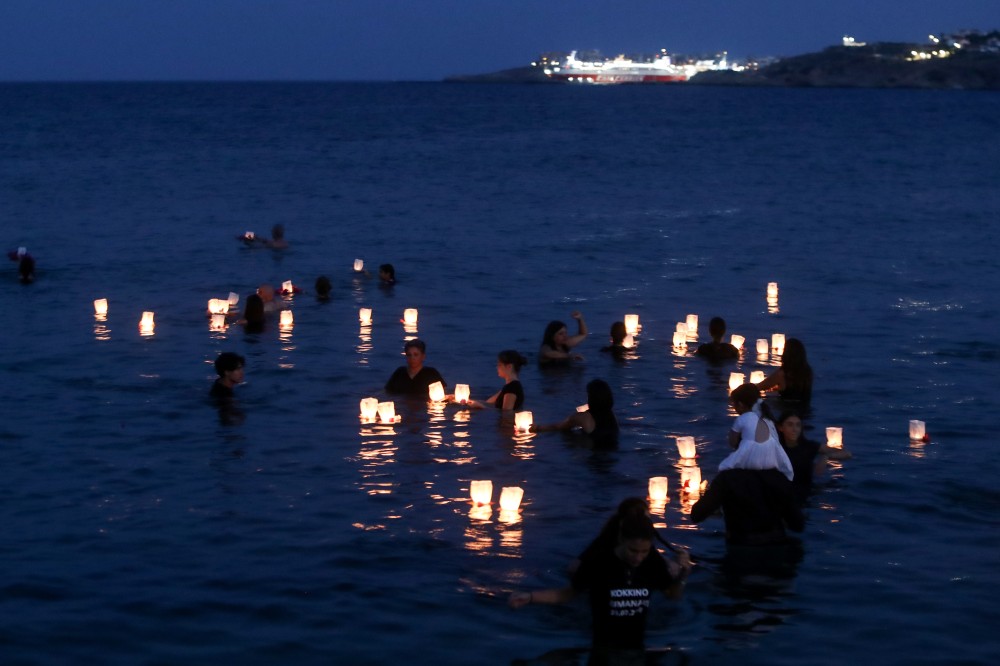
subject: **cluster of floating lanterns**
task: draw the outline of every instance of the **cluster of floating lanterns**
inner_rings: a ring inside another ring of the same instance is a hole
[[[502,487],[499,499],[500,515],[500,521],[509,523],[516,522],[519,518],[518,512],[523,498],[524,492],[522,488],[517,486]],[[471,480],[470,485],[470,495],[474,509],[488,508],[492,505],[493,485],[492,480]],[[490,513],[477,512],[477,517],[488,518]]]

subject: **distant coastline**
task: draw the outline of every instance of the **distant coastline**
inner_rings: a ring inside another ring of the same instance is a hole
[[[864,44],[845,37],[844,45],[832,46],[818,52],[778,59],[765,66],[747,68],[742,71],[710,71],[699,73],[686,82],[669,85],[704,85],[796,87],[889,88],[1000,90],[1000,30],[987,33],[973,31],[934,37],[926,44],[885,42]],[[540,66],[531,65],[482,74],[446,76],[446,82],[475,83],[504,83],[566,85],[548,78]]]

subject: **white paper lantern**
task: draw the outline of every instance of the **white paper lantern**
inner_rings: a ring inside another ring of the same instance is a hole
[[[634,347],[635,343],[633,335],[626,335],[622,342],[622,346],[627,349],[630,349]]]
[[[150,311],[144,311],[139,324],[140,332],[144,334],[152,334],[155,327],[154,316],[154,312]]]
[[[232,308],[236,307],[239,303],[240,297],[236,292],[230,292],[228,298],[229,307]]]
[[[745,337],[734,333],[731,337],[731,344],[738,350],[742,350],[745,341]]]
[[[389,401],[387,402],[379,402],[377,406],[377,410],[381,424],[395,423],[396,418],[394,406],[394,402]]]
[[[758,355],[767,356],[769,349],[769,344],[767,339],[756,339],[756,351]]]
[[[826,430],[827,446],[830,448],[841,449],[843,446],[843,436],[842,427],[827,427]]]
[[[362,325],[370,325],[372,322],[372,308],[359,308],[359,320]]]
[[[674,331],[672,341],[674,347],[686,347],[687,342],[687,338],[686,333],[678,331]]]
[[[926,429],[925,422],[920,420],[909,420],[909,438],[912,440],[923,440],[926,435]]]
[[[695,496],[700,494],[702,481],[700,467],[696,466],[684,467],[681,468],[681,485],[682,491],[690,496]]]
[[[576,407],[576,412],[581,413],[589,411],[589,404],[584,404]]]
[[[94,300],[94,306],[95,314],[101,316],[106,316],[108,311],[108,302],[106,298],[102,298]]]
[[[418,310],[414,308],[409,308],[404,310],[404,314],[403,319],[404,323],[408,326],[416,326],[418,319]]]
[[[676,443],[680,457],[684,459],[692,459],[696,457],[696,448],[695,441],[693,436],[681,436],[676,438]]]
[[[688,330],[686,322],[678,322],[675,327],[675,332],[683,333],[686,338]]]
[[[492,499],[493,485],[491,480],[472,480],[470,483],[470,496],[474,504],[479,505],[489,505]]]
[[[750,383],[757,384],[765,380],[765,373],[762,371],[752,371],[750,375]]]
[[[627,335],[637,335],[639,328],[639,316],[636,314],[626,314],[624,317],[624,322]]]
[[[688,314],[686,318],[687,336],[690,337],[697,338],[698,334],[698,326],[699,318],[697,314]]]
[[[210,314],[215,315],[221,314],[224,315],[228,313],[229,307],[229,301],[226,299],[213,298],[208,301],[208,310]]]
[[[282,283],[282,292],[290,294],[294,292],[294,286],[292,280],[287,280]]]
[[[519,487],[503,487],[501,493],[499,503],[502,511],[516,511],[519,507],[523,497],[523,489]]]
[[[454,398],[455,396],[455,401],[461,404],[468,402],[471,392],[469,384],[456,384]]]
[[[533,416],[531,411],[515,412],[515,431],[525,433],[529,432],[533,422]]]
[[[215,314],[211,316],[210,323],[210,330],[215,331],[224,331],[226,328],[226,319],[224,314]]]
[[[668,490],[668,481],[667,477],[650,477],[648,483],[648,491],[649,499],[653,502],[663,502],[667,500]]]
[[[779,355],[783,354],[785,343],[785,335],[781,333],[773,333],[771,339],[771,347],[774,354]]]
[[[378,414],[379,401],[373,397],[362,398],[360,402],[360,415],[362,419],[369,420],[374,420]]]
[[[443,385],[441,381],[432,382],[428,387],[430,401],[435,402],[442,402],[445,398],[445,393]]]
[[[294,323],[294,318],[292,310],[282,310],[280,314],[280,321],[279,326],[284,329],[289,329],[293,327]]]
[[[744,383],[745,377],[744,373],[732,372],[731,371],[729,379],[729,390],[733,391]]]
[[[360,258],[354,260],[353,267],[354,272],[362,272],[364,269],[364,261]]]
[[[778,299],[778,282],[769,282],[767,286],[767,299]]]

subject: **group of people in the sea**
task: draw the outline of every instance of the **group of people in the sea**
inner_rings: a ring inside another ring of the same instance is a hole
[[[851,457],[849,452],[814,442],[803,435],[803,418],[807,415],[812,395],[813,375],[803,342],[793,337],[786,341],[780,367],[758,384],[746,383],[730,392],[729,403],[737,415],[727,436],[732,452],[719,464],[718,472],[690,511],[690,519],[697,524],[722,511],[727,544],[743,547],[778,545],[789,539],[788,532],[802,532],[805,523],[802,508],[812,490],[814,476],[825,468],[827,459]],[[591,663],[643,663],[645,625],[650,599],[657,590],[676,600],[693,565],[688,553],[665,540],[656,532],[646,498],[627,498],[592,542],[571,565],[568,585],[557,588],[512,592],[507,603],[515,609],[530,604],[564,603],[583,591],[589,595],[593,622]],[[532,425],[534,431],[564,430],[581,432],[595,449],[617,447],[620,432],[611,385],[599,378],[587,383],[587,404],[557,423]],[[426,364],[427,344],[415,337],[404,342],[405,364],[393,372],[384,386],[386,393],[428,399],[430,386],[439,382],[444,389],[448,386],[440,372]],[[590,333],[583,315],[576,310],[569,315],[576,325],[573,335],[564,321],[553,320],[545,328],[536,358],[540,368],[571,365],[583,359],[575,350]],[[504,349],[497,354],[497,374],[505,383],[486,400],[463,400],[466,408],[493,407],[510,420],[525,402],[525,391],[518,374],[528,360],[518,350]],[[210,394],[224,405],[232,402],[235,387],[243,381],[245,359],[234,352],[223,352],[214,363],[218,375]],[[723,340],[727,326],[720,316],[709,321],[710,341],[700,345],[694,354],[715,366],[738,360],[742,352]],[[266,316],[282,308],[271,285],[262,285],[247,300],[241,321],[249,332],[260,329]],[[600,351],[628,359],[625,322],[612,323],[609,344]],[[267,241],[249,234],[239,237],[245,244],[281,250],[289,246],[278,224]],[[332,284],[322,275],[316,282],[316,298],[328,299]],[[395,284],[394,267],[383,263],[378,274],[383,285]],[[764,392],[775,392],[782,411],[776,419]],[[655,545],[664,545],[670,555],[664,558]]]

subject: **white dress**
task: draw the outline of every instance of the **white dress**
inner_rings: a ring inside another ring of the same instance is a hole
[[[718,467],[720,471],[731,469],[754,469],[758,470],[778,469],[791,481],[793,477],[793,469],[787,454],[781,446],[774,423],[759,414],[759,407],[756,403],[753,410],[741,414],[733,424],[732,431],[741,434],[739,447],[723,460]],[[768,431],[768,438],[763,442],[756,442],[756,431],[759,420],[766,424]]]

